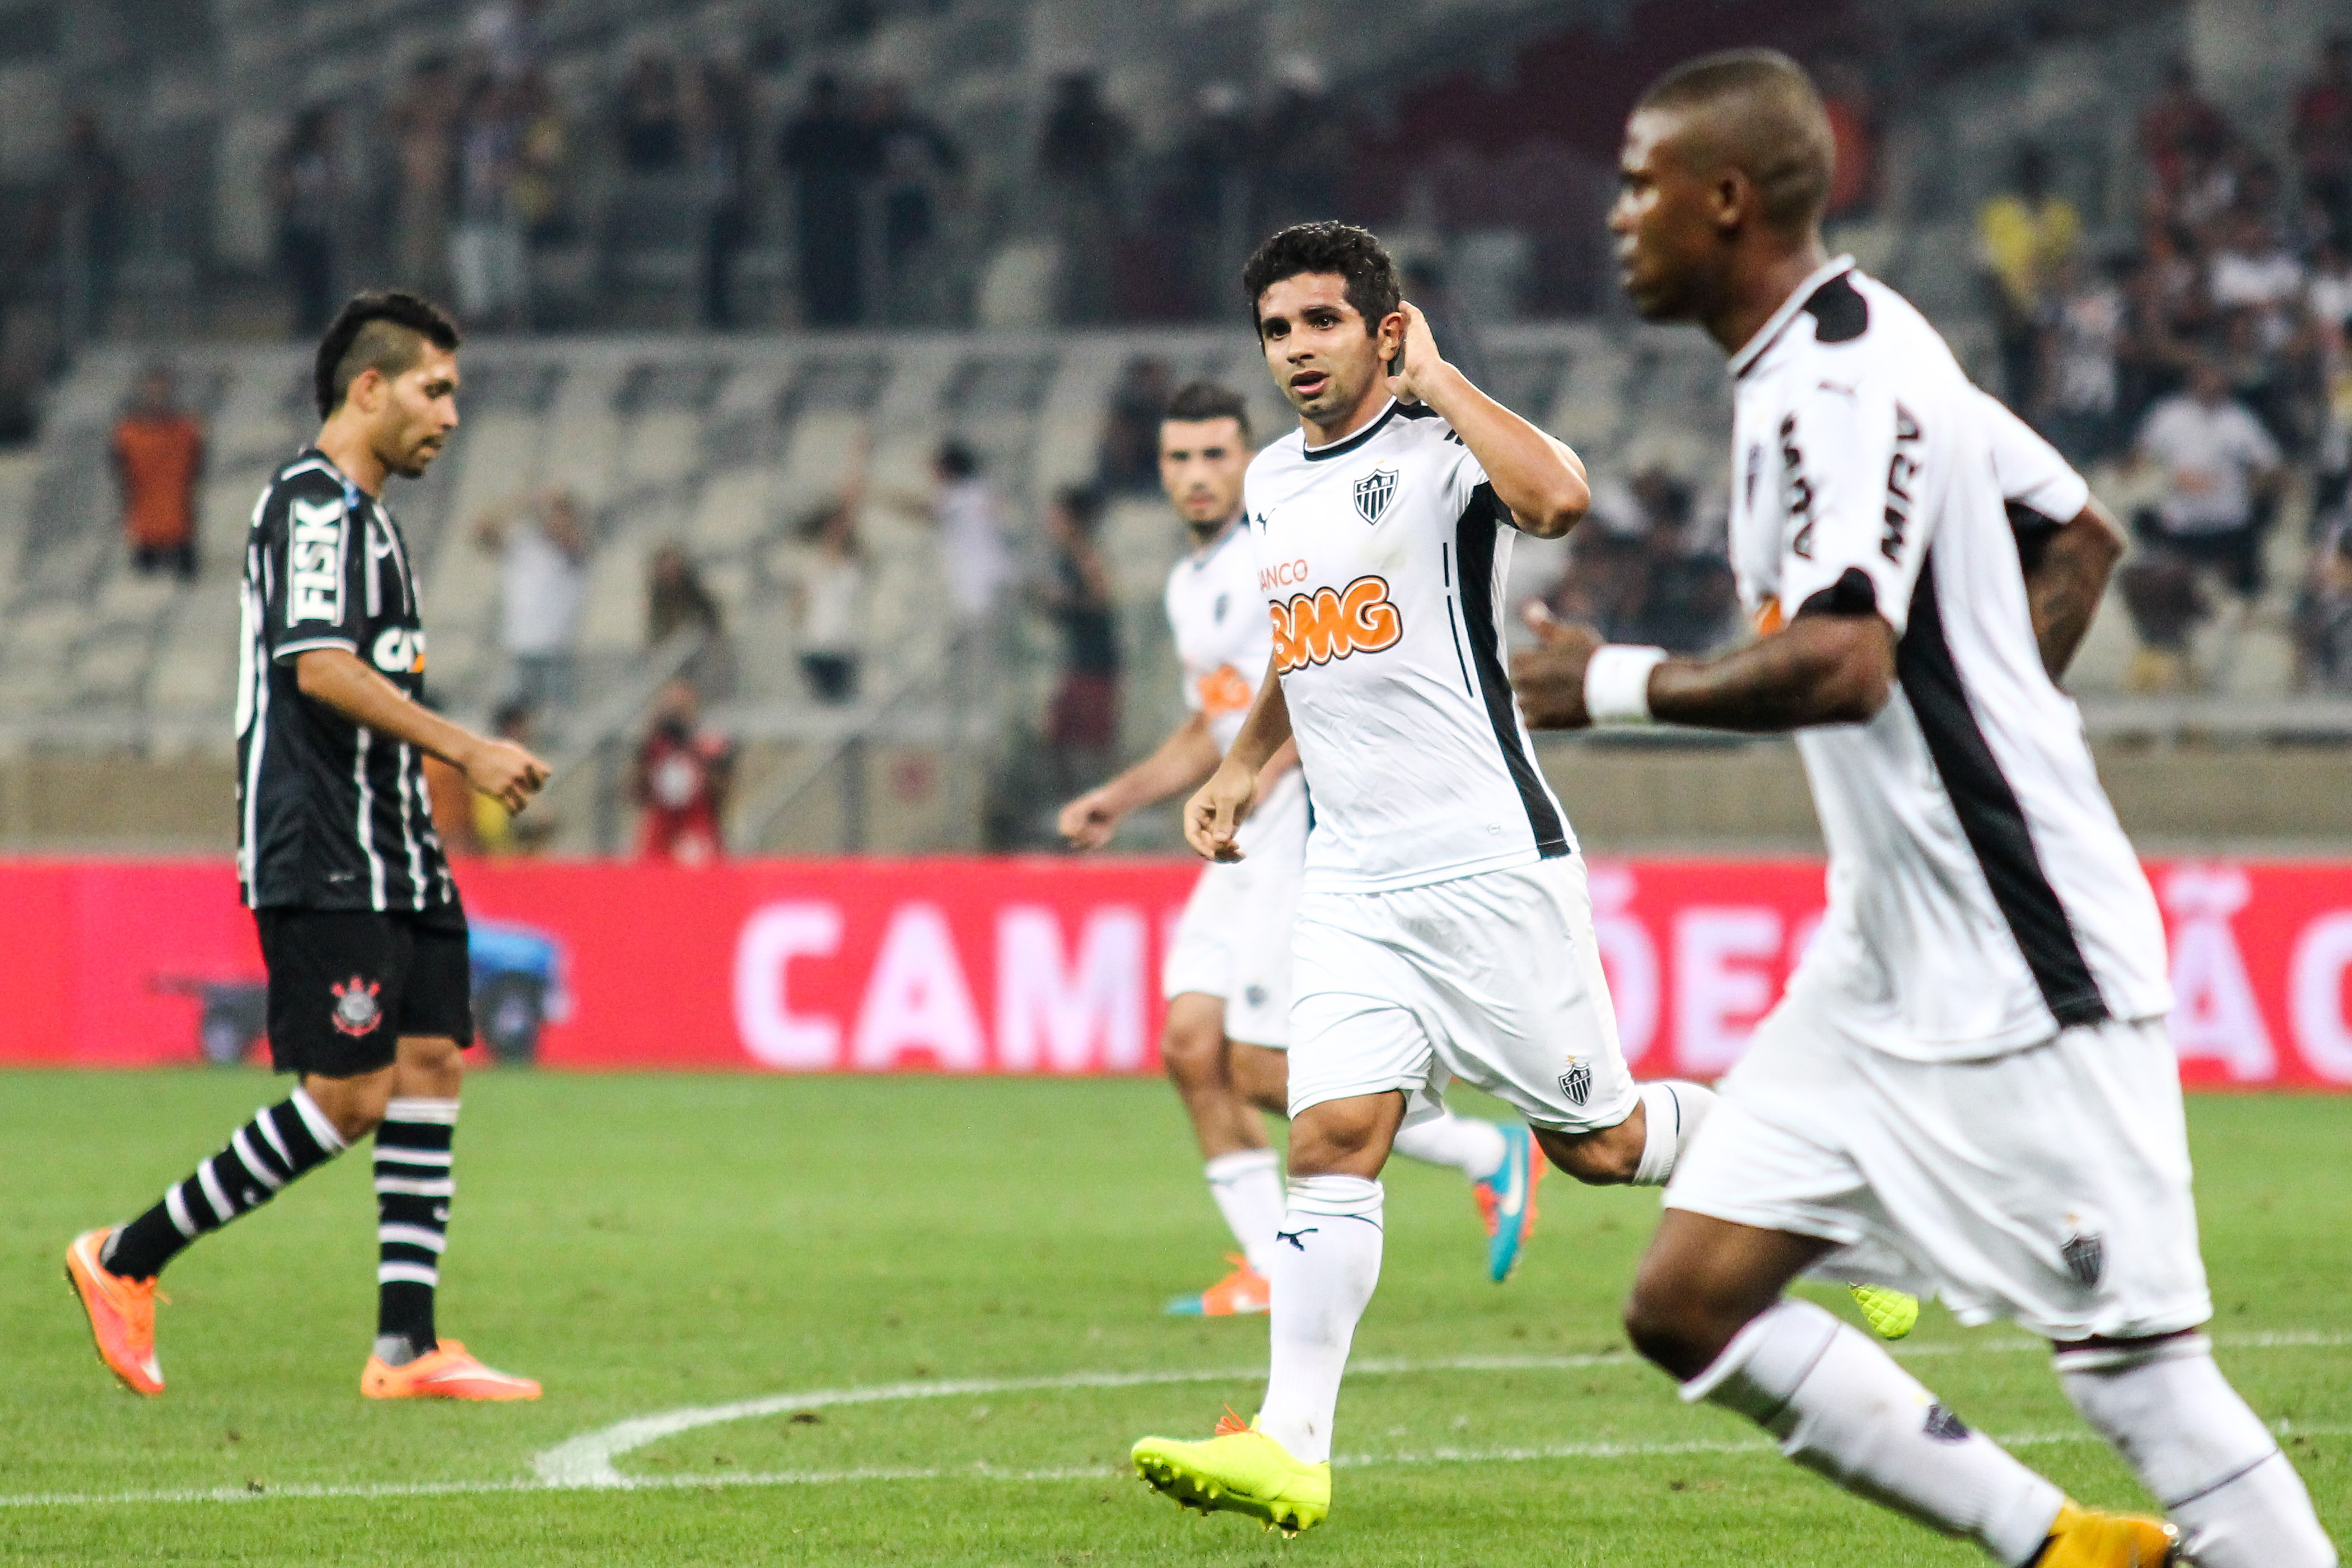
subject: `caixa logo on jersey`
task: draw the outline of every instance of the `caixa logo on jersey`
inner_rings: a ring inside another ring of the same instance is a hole
[[[393,627],[385,630],[377,637],[371,651],[372,661],[381,670],[388,674],[423,674],[426,665],[426,637],[423,629]]]
[[[1390,505],[1397,488],[1398,477],[1395,469],[1382,466],[1355,480],[1352,492],[1355,508],[1367,524],[1376,524]]]

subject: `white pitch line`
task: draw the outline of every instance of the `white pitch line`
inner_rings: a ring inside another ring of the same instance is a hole
[[[623,1476],[611,1464],[621,1454],[698,1427],[801,1409],[1015,1392],[1147,1386],[1260,1378],[1263,1367],[1210,1370],[1072,1373],[1055,1376],[910,1383],[807,1392],[667,1412],[625,1421],[572,1440],[535,1458],[533,1478],[410,1483],[289,1484],[230,1488],[0,1495],[0,1510],[295,1500],[385,1500],[458,1495],[517,1494],[584,1489],[660,1490],[891,1482],[1104,1480],[1125,1476],[1125,1470],[1095,1467],[1012,1468],[991,1466],[880,1468],[650,1477]],[[1334,1456],[1335,1468],[1361,1468],[1769,1453],[1774,1446],[1761,1439],[1696,1440],[1643,1443],[1599,1442]],[[1548,1356],[1476,1356],[1429,1361],[1366,1359],[1349,1369],[1358,1376],[1428,1373],[1567,1370],[1643,1364],[1623,1352]],[[2242,1350],[2340,1347],[2352,1343],[2352,1336],[2304,1330],[2214,1335],[2219,1347]],[[1898,1357],[1937,1356],[1972,1352],[2015,1352],[2043,1348],[2038,1340],[2003,1339],[1978,1343],[1941,1342],[1890,1347]],[[2006,1447],[2029,1447],[2095,1442],[2094,1433],[2076,1431],[2000,1436]],[[2296,1425],[2272,1423],[2275,1433],[2321,1436],[2352,1436],[2352,1425]]]
[[[1032,1482],[1121,1479],[1131,1472],[1100,1466],[1012,1468],[977,1463],[969,1467],[872,1468],[799,1471],[718,1473],[628,1479],[621,1487],[583,1489],[532,1480],[282,1486],[109,1493],[63,1493],[0,1497],[0,1510],[52,1507],[328,1500],[382,1500],[461,1495],[557,1493],[582,1490],[618,1491],[705,1490],[749,1487],[816,1486],[884,1482]],[[1422,1451],[1334,1456],[1335,1468],[1371,1468],[1455,1464],[1652,1458],[1700,1455],[1738,1456],[1774,1453],[1774,1445],[1759,1439],[1634,1443],[1586,1443],[1485,1448],[1442,1447]],[[2096,1434],[2079,1431],[1998,1435],[1995,1440],[2011,1448],[2097,1443]],[[2352,1425],[2308,1425],[2276,1422],[2271,1427],[2281,1436],[2352,1436]]]

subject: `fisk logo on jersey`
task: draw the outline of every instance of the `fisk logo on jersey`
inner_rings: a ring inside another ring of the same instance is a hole
[[[1354,579],[1343,591],[1326,587],[1270,605],[1276,668],[1280,675],[1352,656],[1381,651],[1396,644],[1402,637],[1402,615],[1389,598],[1389,584],[1375,574]]]
[[[343,618],[343,574],[341,569],[346,512],[341,501],[314,502],[296,500],[291,503],[289,558],[288,618],[289,624],[306,621],[341,622]]]
[[[1396,490],[1399,477],[1395,469],[1384,467],[1375,469],[1355,480],[1352,491],[1355,508],[1367,524],[1376,524],[1388,507]]]
[[[388,674],[423,674],[426,665],[426,638],[423,629],[392,627],[383,631],[376,639],[370,655],[377,668]]]

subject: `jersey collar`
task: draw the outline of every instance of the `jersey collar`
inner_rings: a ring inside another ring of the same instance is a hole
[[[1790,292],[1767,321],[1729,361],[1729,371],[1734,380],[1741,379],[1783,334],[1795,316],[1801,311],[1818,289],[1833,279],[1853,269],[1856,263],[1850,254],[1838,256],[1811,274]]]
[[[1320,447],[1306,447],[1302,431],[1302,456],[1308,460],[1323,460],[1347,454],[1362,447],[1399,413],[1399,405],[1392,396],[1381,413],[1364,427],[1351,436]]]

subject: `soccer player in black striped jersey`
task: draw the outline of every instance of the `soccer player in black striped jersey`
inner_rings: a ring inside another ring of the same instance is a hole
[[[519,812],[547,779],[546,766],[520,746],[471,733],[423,706],[425,647],[408,548],[381,495],[390,476],[421,476],[457,426],[458,331],[438,308],[411,294],[357,296],[330,327],[317,354],[313,388],[324,424],[314,445],[275,473],[255,509],[246,555],[237,721],[240,876],[268,971],[268,1032],[275,1067],[300,1077],[289,1099],[266,1109],[136,1220],[77,1237],[66,1259],[102,1360],[132,1390],[152,1396],[164,1386],[152,1342],[157,1276],[187,1244],[250,1210],[360,1139],[373,1134],[379,1223],[379,1328],[361,1385],[368,1397],[534,1398],[538,1384],[488,1368],[435,1331],[434,1298],[454,1190],[452,1148],[465,1046],[473,1039],[466,917],[433,824],[421,762],[429,753],[458,768],[473,786]]]
[[[2074,707],[2057,685],[2120,549],[2115,528],[2054,453],[1970,384],[1935,329],[1901,296],[1823,249],[1818,223],[1832,175],[1830,124],[1811,83],[1787,58],[1759,49],[1694,60],[1651,87],[1629,121],[1612,221],[1627,291],[1645,318],[1697,321],[1728,354],[1736,388],[1731,554],[1759,637],[1717,659],[1681,659],[1557,626],[1518,668],[1522,705],[1533,724],[1665,721],[1752,731],[1795,731],[1830,851],[1826,920],[1674,1179],[1626,1312],[1633,1342],[1698,1399],[1747,1415],[1805,1468],[1983,1550],[2009,1568],[2331,1568],[2337,1559],[2277,1440],[2214,1366],[2177,1066],[2168,1038],[2164,932],[2152,894],[2098,782]],[[1940,1297],[1964,1323],[2007,1318],[2051,1342],[2063,1391],[2163,1504],[2170,1521],[2086,1510],[1954,1415],[1868,1339],[1784,1287],[1822,1269]],[[2012,507],[2053,518],[2021,550]]]

